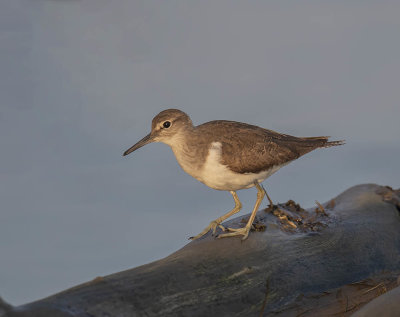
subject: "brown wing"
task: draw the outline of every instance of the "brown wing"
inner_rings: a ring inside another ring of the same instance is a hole
[[[243,123],[228,121],[212,121],[197,127],[204,131],[212,134],[214,142],[222,142],[222,163],[228,166],[232,171],[240,173],[257,173],[269,169],[274,166],[279,166],[287,163],[317,148],[327,146],[340,145],[328,142],[328,137],[323,137],[301,138],[283,134]]]

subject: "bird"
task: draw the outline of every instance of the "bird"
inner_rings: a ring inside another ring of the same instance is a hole
[[[185,172],[212,189],[223,191],[229,191],[233,197],[235,206],[231,211],[214,220],[201,232],[190,239],[195,240],[211,231],[214,236],[218,227],[225,233],[216,236],[220,238],[238,236],[245,240],[248,236],[258,209],[266,194],[272,205],[272,202],[261,183],[278,170],[301,156],[318,148],[325,148],[345,144],[344,140],[330,141],[328,136],[308,137],[297,137],[280,133],[253,125],[236,121],[218,120],[208,122],[194,126],[189,116],[183,111],[176,109],[166,109],[155,116],[152,121],[151,132],[124,152],[123,157],[152,142],[160,142],[170,146],[179,164]],[[222,225],[223,221],[240,211],[242,206],[237,194],[238,190],[251,188],[256,186],[257,192],[257,198],[250,217],[245,226],[241,228],[226,228]]]

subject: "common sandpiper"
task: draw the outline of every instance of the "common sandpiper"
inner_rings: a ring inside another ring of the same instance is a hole
[[[143,146],[152,142],[161,142],[170,146],[179,164],[185,172],[211,188],[231,192],[236,205],[232,210],[213,221],[200,233],[190,239],[197,239],[211,231],[215,235],[217,227],[228,233],[219,234],[217,238],[236,236],[241,236],[244,241],[248,236],[258,209],[266,193],[260,183],[270,176],[282,167],[314,149],[342,145],[345,141],[328,141],[328,137],[324,136],[314,137],[297,137],[279,133],[256,126],[240,122],[220,120],[212,121],[200,125],[194,126],[190,118],[185,112],[175,109],[167,109],[155,116],[152,121],[151,132],[123,153],[124,157]],[[257,199],[249,219],[245,227],[241,228],[224,228],[221,223],[229,217],[240,211],[242,205],[235,191],[242,189],[250,188],[255,186],[257,190]]]

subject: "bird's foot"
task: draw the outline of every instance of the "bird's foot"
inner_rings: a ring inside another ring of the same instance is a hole
[[[215,235],[217,228],[219,228],[223,231],[225,231],[227,229],[219,223],[214,220],[215,221],[210,222],[210,223],[202,232],[197,235],[193,237],[191,237],[188,239],[195,240],[201,237],[206,234],[211,230],[212,230],[212,235]]]
[[[242,240],[248,239],[247,238],[249,234],[250,230],[251,227],[246,226],[242,228],[226,228],[227,231],[231,231],[228,233],[218,235],[218,238],[222,238],[236,236],[240,235],[244,236],[242,238]]]

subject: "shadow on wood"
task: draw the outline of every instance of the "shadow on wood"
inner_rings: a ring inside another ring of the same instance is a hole
[[[352,187],[328,203],[306,210],[291,202],[279,206],[279,210],[271,208],[258,212],[255,229],[244,242],[239,237],[218,239],[209,234],[188,244],[180,250],[161,260],[129,270],[96,279],[41,300],[18,307],[8,307],[0,302],[0,315],[9,317],[80,316],[327,316],[337,314],[349,316],[367,302],[397,286],[397,277],[400,271],[400,191],[372,184]],[[224,224],[232,227],[239,227],[246,216],[236,218]]]

